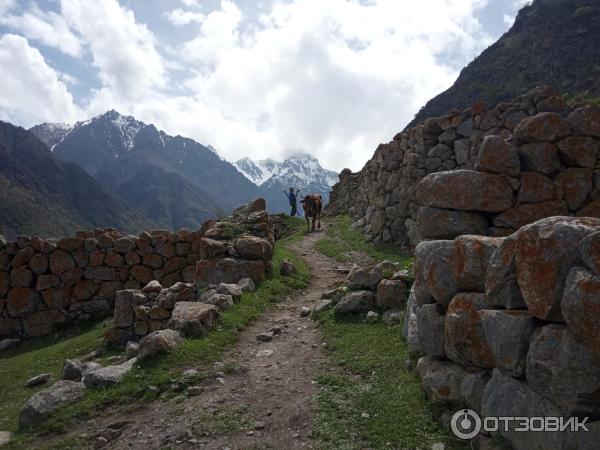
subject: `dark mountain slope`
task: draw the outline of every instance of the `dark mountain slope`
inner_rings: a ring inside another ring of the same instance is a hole
[[[65,160],[76,162],[105,186],[125,199],[132,208],[149,214],[160,223],[170,228],[197,226],[204,220],[224,212],[228,213],[236,207],[260,195],[259,188],[237,171],[233,165],[223,160],[212,150],[192,140],[178,136],[170,136],[151,125],[147,125],[129,116],[122,116],[114,110],[87,121],[78,123],[54,147],[55,155]],[[158,211],[166,213],[165,204],[178,206],[179,213],[161,217]],[[42,139],[51,138],[44,131],[55,128],[36,126],[32,131],[39,131]],[[168,174],[169,180],[150,180],[149,175]],[[182,192],[186,194],[178,199]]]
[[[137,231],[151,224],[131,211],[126,204],[108,191],[76,164],[60,161],[51,153],[46,145],[32,134],[23,129],[4,122],[0,122],[0,224],[4,233],[10,236],[17,234],[33,234],[45,237],[61,236],[71,234],[78,229],[88,229],[100,226],[107,227],[114,227],[127,232]]]
[[[512,28],[464,69],[453,86],[427,103],[406,128],[412,127],[426,118],[440,116],[454,109],[463,110],[479,99],[491,104],[510,99],[526,92],[537,85],[546,84],[580,99],[600,98],[600,0],[535,0],[532,5],[524,7],[519,13]]]

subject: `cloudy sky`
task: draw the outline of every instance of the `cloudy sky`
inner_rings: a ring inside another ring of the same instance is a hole
[[[461,68],[510,28],[517,11],[527,0],[63,0],[0,0],[0,119],[26,127],[42,122],[77,122],[113,109],[153,124],[171,134],[180,134],[214,146],[224,158],[232,161],[242,157],[282,159],[289,155],[308,152],[319,158],[326,167],[337,170],[347,167],[359,170],[380,142],[386,142],[398,133],[428,99],[452,85]]]

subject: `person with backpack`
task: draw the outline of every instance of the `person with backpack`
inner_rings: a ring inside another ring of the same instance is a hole
[[[297,215],[300,216],[300,215],[297,209],[297,196],[301,193],[298,191],[297,195],[294,191],[294,187],[290,187],[289,189],[289,193],[284,190],[284,192],[288,199],[291,207],[290,217],[291,216],[293,217]]]

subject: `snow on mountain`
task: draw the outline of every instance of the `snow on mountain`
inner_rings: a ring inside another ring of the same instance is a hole
[[[319,193],[327,199],[331,188],[338,180],[338,174],[322,167],[317,159],[309,155],[302,155],[289,158],[282,162],[278,162],[271,159],[253,161],[248,158],[241,159],[234,163],[237,169],[250,180],[260,187],[277,190],[293,187],[300,190],[302,194]]]
[[[39,139],[47,145],[51,150],[67,136],[74,127],[72,124],[54,123],[42,123],[44,124],[37,125],[29,130],[31,132]]]

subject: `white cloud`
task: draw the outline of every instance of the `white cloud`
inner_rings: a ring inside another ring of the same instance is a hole
[[[189,11],[185,11],[181,9],[177,9],[172,11],[165,13],[165,15],[169,21],[173,24],[177,26],[187,25],[194,22],[201,23],[205,20],[206,16],[202,13]]]
[[[63,17],[54,12],[46,12],[41,10],[35,3],[30,9],[21,15],[0,15],[0,24],[10,27],[18,31],[29,39],[38,41],[45,45],[56,48],[62,52],[71,56],[76,57],[81,56],[82,50],[82,46],[79,38],[70,30]],[[0,5],[0,12],[2,8]]]
[[[132,11],[123,7],[115,0],[61,0],[61,11],[68,24],[80,34],[91,52],[93,66],[97,67],[103,87],[98,94],[98,99],[118,99],[131,102],[143,101],[144,97],[165,86],[167,82],[165,64],[157,49],[154,35],[145,25],[137,22]],[[98,107],[111,108],[110,104],[94,102]]]
[[[28,41],[23,37],[11,34],[7,34],[0,37],[0,67],[11,69],[3,71],[2,81],[0,85],[0,115],[5,120],[9,120],[28,127],[44,121],[61,122],[72,122],[79,119],[82,113],[73,102],[73,98],[55,70],[48,66],[40,52],[29,45]]]

